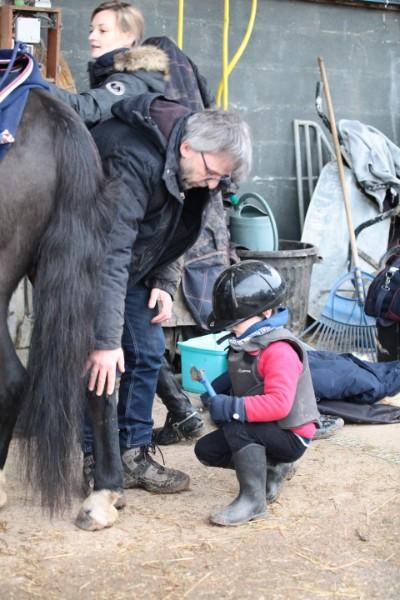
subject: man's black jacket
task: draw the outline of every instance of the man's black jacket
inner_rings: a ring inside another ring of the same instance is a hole
[[[112,111],[115,117],[93,128],[92,133],[99,150],[106,174],[114,179],[118,186],[117,213],[110,236],[101,292],[99,316],[96,332],[96,349],[120,347],[123,324],[125,299],[128,280],[133,283],[146,280],[149,287],[158,287],[174,294],[180,276],[176,268],[168,266],[194,244],[200,232],[203,211],[209,199],[208,188],[195,188],[183,194],[179,184],[179,148],[186,119],[190,112],[185,108],[156,94],[143,94],[133,98],[128,98],[114,105]],[[157,105],[157,114],[165,132],[166,118],[161,114],[181,114],[169,124],[170,133],[166,139],[151,114],[150,107]]]

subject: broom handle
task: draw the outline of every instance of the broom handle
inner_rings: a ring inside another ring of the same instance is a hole
[[[327,103],[328,113],[334,145],[338,168],[339,177],[343,195],[346,217],[350,240],[352,256],[357,288],[361,301],[365,301],[365,294],[360,271],[357,246],[352,219],[350,198],[349,200],[347,183],[345,179],[343,160],[340,148],[334,112],[324,61],[322,57],[318,57],[318,62]]]

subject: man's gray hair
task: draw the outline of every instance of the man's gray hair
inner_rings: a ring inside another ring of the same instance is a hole
[[[245,179],[251,170],[252,152],[250,129],[248,125],[236,112],[217,109],[208,109],[194,114],[187,119],[181,142],[187,142],[194,151],[207,153],[224,155],[232,164],[233,169],[231,175],[233,181],[237,182]]]

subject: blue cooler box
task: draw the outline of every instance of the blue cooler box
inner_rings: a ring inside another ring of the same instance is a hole
[[[200,394],[205,391],[204,386],[191,378],[190,369],[195,367],[204,371],[207,378],[210,382],[221,374],[227,371],[227,361],[228,341],[226,340],[219,345],[217,344],[217,340],[227,335],[227,332],[221,332],[217,334],[210,334],[190,339],[184,342],[177,342],[181,353],[182,385],[184,390]]]

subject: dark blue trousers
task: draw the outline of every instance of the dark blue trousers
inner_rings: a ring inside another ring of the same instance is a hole
[[[125,371],[121,376],[119,391],[118,412],[118,419],[120,446],[122,450],[129,448],[151,444],[153,423],[152,416],[153,402],[158,378],[158,374],[165,348],[165,340],[161,325],[149,322],[157,313],[157,308],[149,309],[147,305],[151,291],[142,284],[128,285],[125,307],[125,318],[122,342],[125,359]],[[92,453],[92,438],[90,422],[86,418],[84,438],[84,453]]]

